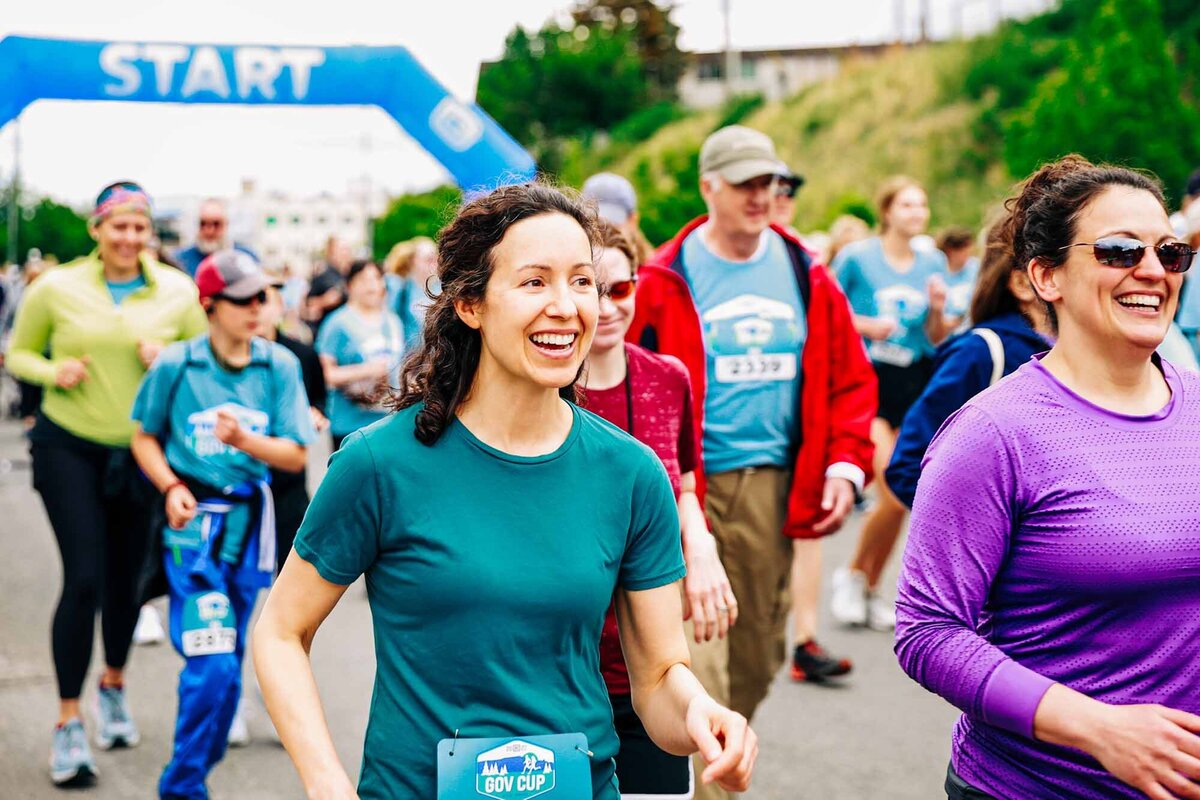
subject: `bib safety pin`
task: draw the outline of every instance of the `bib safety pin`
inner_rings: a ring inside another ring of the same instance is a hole
[[[454,755],[457,739],[459,735],[459,729],[455,729],[454,735],[450,749],[448,755],[453,758]]]
[[[582,748],[575,744],[574,749],[584,754],[589,758],[594,758],[594,753],[588,749]]]

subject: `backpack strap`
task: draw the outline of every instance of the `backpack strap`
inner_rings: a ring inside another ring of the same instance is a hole
[[[1004,375],[1005,359],[1002,341],[994,330],[988,328],[974,327],[971,332],[984,340],[990,353],[992,361],[992,370],[988,386],[996,384]]]

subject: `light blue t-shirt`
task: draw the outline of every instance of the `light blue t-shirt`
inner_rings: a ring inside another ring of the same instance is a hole
[[[344,306],[331,314],[322,322],[315,346],[320,355],[333,357],[339,366],[361,364],[374,359],[384,359],[389,367],[389,384],[395,387],[399,368],[404,355],[404,328],[398,316],[384,309],[377,323],[369,322],[348,306]],[[337,436],[343,436],[381,419],[389,412],[381,406],[367,405],[352,399],[352,395],[370,392],[375,386],[351,386],[335,388],[330,392],[328,414],[331,432]]]
[[[951,273],[948,268],[943,271],[943,278],[947,287],[947,296],[944,311],[944,315],[952,317],[961,317],[966,322],[978,277],[980,262],[978,258],[972,256],[958,273]]]
[[[186,341],[172,343],[162,350],[140,386],[131,414],[145,432],[166,440],[164,450],[168,463],[177,474],[226,493],[241,485],[266,479],[269,466],[246,453],[221,442],[214,433],[218,409],[232,413],[244,429],[257,434],[290,439],[305,446],[315,439],[298,359],[284,347],[260,338],[252,339],[250,364],[235,372],[219,366],[213,354],[207,333]],[[235,561],[248,523],[248,506],[241,502],[227,521],[221,558]]]
[[[898,325],[892,335],[884,341],[866,340],[868,354],[874,362],[905,367],[924,357],[932,355],[934,348],[929,341],[924,328],[928,306],[927,283],[932,276],[947,274],[945,255],[938,251],[915,251],[913,266],[905,273],[898,273],[885,258],[879,236],[846,245],[839,253],[832,266],[855,315],[890,319]]]
[[[1197,334],[1200,330],[1200,278],[1197,278],[1198,272],[1190,272],[1185,275],[1180,303],[1176,315],[1176,322],[1196,354],[1200,357],[1200,346],[1197,342]]]
[[[140,271],[136,277],[128,281],[122,282],[118,282],[106,280],[106,285],[112,296],[115,305],[120,305],[130,294],[147,285],[145,277]]]
[[[682,244],[682,257],[687,280],[697,304],[703,330],[707,365],[707,384],[703,446],[707,471],[714,473],[754,466],[790,466],[797,423],[800,362],[807,331],[807,322],[794,271],[782,237],[767,231],[757,253],[747,262],[732,262],[718,257],[703,241],[700,228],[688,236]]]

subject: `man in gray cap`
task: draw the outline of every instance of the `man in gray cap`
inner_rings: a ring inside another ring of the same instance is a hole
[[[606,172],[593,175],[585,181],[581,190],[584,198],[596,203],[599,216],[619,229],[626,238],[638,252],[640,261],[644,262],[652,255],[653,249],[640,230],[636,193],[631,183],[626,179],[613,173]]]
[[[786,655],[785,629],[794,547],[797,579],[803,583],[805,602],[796,612],[809,617],[807,635],[796,642],[791,673],[799,680],[821,681],[849,672],[850,662],[829,656],[812,637],[819,594],[819,539],[841,527],[865,481],[871,464],[870,422],[876,411],[876,382],[843,294],[814,254],[783,228],[770,224],[771,202],[781,176],[791,174],[764,133],[734,125],[709,135],[700,152],[700,188],[709,213],[691,222],[640,270],[636,313],[629,337],[650,349],[678,357],[689,370],[706,477],[706,512],[733,591],[715,611],[737,619],[726,640],[692,644],[692,669],[712,696],[750,719]],[[696,798],[723,797],[714,786],[700,785]]]

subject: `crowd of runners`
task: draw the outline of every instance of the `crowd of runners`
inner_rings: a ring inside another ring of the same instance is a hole
[[[378,263],[331,239],[316,275],[276,271],[230,237],[223,203],[202,203],[195,246],[170,254],[153,247],[153,201],[137,183],[120,181],[101,190],[88,224],[97,249],[65,266],[37,258],[4,287],[5,369],[18,381],[34,479],[62,557],[63,583],[50,634],[60,702],[50,739],[50,780],[66,788],[98,780],[91,748],[135,747],[141,738],[123,686],[132,643],[168,639],[183,658],[172,756],[156,782],[160,798],[205,798],[208,773],[247,733],[239,708],[248,639],[265,705],[310,797],[433,798],[532,796],[549,778],[560,797],[721,799],[749,787],[759,745],[750,724],[780,668],[814,685],[842,682],[855,665],[817,642],[820,605],[846,628],[895,632],[895,654],[909,676],[962,710],[944,785],[949,798],[1200,797],[1200,460],[1193,445],[1200,436],[1200,290],[1184,280],[1200,242],[1200,170],[1187,183],[1183,207],[1170,217],[1160,185],[1142,173],[1067,156],[1021,181],[980,232],[954,227],[930,235],[930,200],[918,180],[894,175],[878,187],[875,228],[855,217],[838,218],[828,233],[800,234],[792,225],[803,176],[762,132],[735,125],[711,133],[698,155],[704,213],[664,244],[643,237],[634,186],[617,174],[592,175],[578,192],[541,182],[500,188],[464,203],[437,238],[400,242]],[[363,576],[375,626],[376,684],[357,785],[337,758],[308,658],[313,636],[348,587]],[[822,588],[822,543],[857,511],[864,517],[852,556]],[[93,720],[80,711],[98,612],[104,647]],[[334,454],[314,497],[307,495],[308,446],[328,435]],[[880,582],[910,516],[897,593]],[[148,600],[169,596],[166,629]],[[260,619],[249,627],[260,591],[270,589]]]

